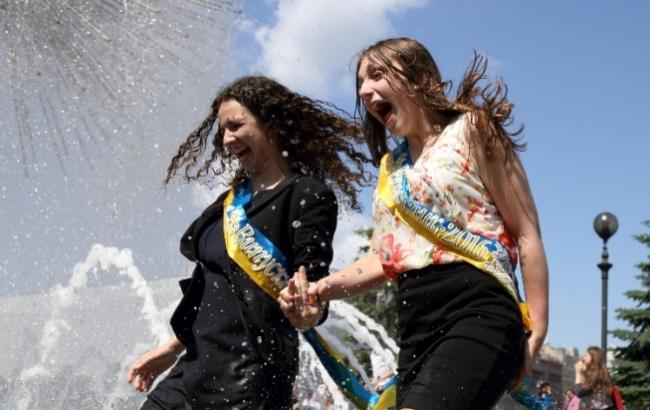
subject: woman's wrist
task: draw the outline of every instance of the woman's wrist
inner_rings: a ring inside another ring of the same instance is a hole
[[[166,345],[166,347],[170,353],[171,353],[177,356],[181,354],[185,349],[185,347],[177,337],[173,337]]]
[[[321,304],[327,303],[329,301],[327,298],[326,291],[328,286],[327,284],[327,280],[326,278],[322,278],[316,282],[316,291],[317,301]]]

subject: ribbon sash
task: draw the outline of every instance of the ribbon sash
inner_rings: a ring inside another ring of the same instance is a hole
[[[245,212],[245,207],[251,201],[252,193],[249,184],[245,182],[235,192],[231,189],[224,202],[224,210],[223,221],[226,250],[230,258],[259,286],[273,299],[277,299],[279,293],[287,284],[289,277],[286,270],[286,260],[280,249],[275,246],[267,237],[250,223]],[[394,380],[384,391],[381,396],[367,389],[343,363],[343,355],[335,351],[318,333],[314,328],[302,333],[314,350],[318,358],[344,395],[359,409],[385,410],[394,405],[396,390]]]
[[[289,277],[285,268],[286,262],[284,255],[272,242],[250,224],[243,208],[251,201],[252,195],[250,188],[247,184],[240,187],[236,195],[231,191],[225,199],[223,221],[225,245],[229,257],[259,286],[268,294],[275,298],[279,296],[279,291],[286,286]]]

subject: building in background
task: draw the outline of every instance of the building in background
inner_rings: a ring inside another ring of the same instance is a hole
[[[564,393],[567,389],[572,388],[574,384],[575,374],[574,365],[580,356],[577,348],[568,348],[554,347],[549,344],[545,344],[540,351],[539,356],[533,367],[533,374],[534,386],[537,386],[543,382],[549,383],[555,398],[555,404],[554,409],[561,409],[564,398]],[[496,408],[498,410],[517,410],[522,408],[517,404],[511,399],[509,395],[505,395]],[[531,390],[531,394],[536,394],[536,391]]]

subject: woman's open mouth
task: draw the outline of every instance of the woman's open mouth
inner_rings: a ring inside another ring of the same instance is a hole
[[[385,126],[388,126],[388,122],[392,117],[393,110],[391,104],[386,102],[380,102],[374,105],[374,110],[381,119]]]
[[[243,157],[244,157],[252,152],[250,148],[251,147],[247,147],[243,149],[235,153],[235,154],[240,161]]]

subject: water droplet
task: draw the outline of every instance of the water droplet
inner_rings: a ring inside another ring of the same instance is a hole
[[[299,202],[300,206],[304,206],[306,204],[306,200],[304,199],[303,199]]]
[[[294,220],[292,223],[292,227],[295,228],[299,228],[301,226],[301,222],[298,220]]]
[[[282,151],[282,156],[286,158],[290,155],[289,154],[287,151]]]

